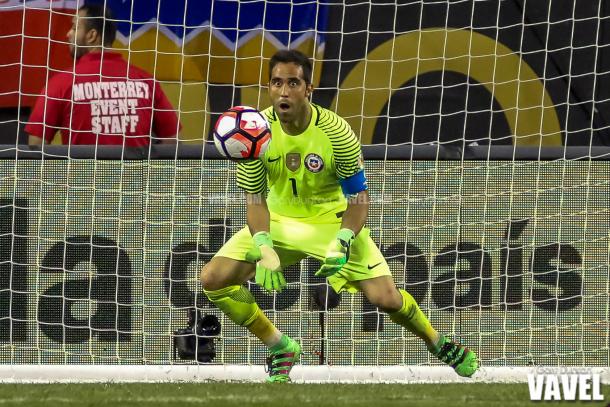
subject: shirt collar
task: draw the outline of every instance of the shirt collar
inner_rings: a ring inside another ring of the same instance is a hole
[[[103,59],[106,60],[112,59],[113,60],[122,58],[121,54],[117,52],[104,51],[102,52],[90,52],[86,54],[79,58],[78,63],[99,61]]]

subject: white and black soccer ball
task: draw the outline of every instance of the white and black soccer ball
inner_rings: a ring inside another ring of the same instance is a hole
[[[265,153],[271,139],[271,134],[268,122],[260,111],[252,107],[246,106],[235,106],[222,114],[217,121],[214,130],[214,143],[220,153],[227,158],[241,160],[257,159]]]

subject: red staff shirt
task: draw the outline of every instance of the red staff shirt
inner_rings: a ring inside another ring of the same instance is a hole
[[[29,134],[43,138],[50,143],[57,130],[61,132],[63,144],[83,144],[145,146],[149,146],[151,133],[160,138],[171,138],[178,134],[181,127],[174,109],[159,85],[146,71],[130,65],[122,58],[121,54],[109,52],[91,52],[81,57],[77,62],[73,73],[62,72],[52,77],[36,102],[25,130]]]

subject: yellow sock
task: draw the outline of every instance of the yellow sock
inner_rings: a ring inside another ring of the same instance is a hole
[[[253,334],[269,347],[276,345],[281,340],[282,334],[273,324],[259,308],[257,314],[257,316],[251,324],[247,326],[250,332]]]
[[[400,310],[393,313],[389,313],[390,319],[394,322],[404,327],[414,334],[422,339],[426,342],[428,349],[432,350],[436,350],[440,337],[438,333],[433,327],[412,296],[406,291],[402,289],[398,289],[403,299],[403,304]]]
[[[281,334],[266,316],[262,312],[256,303],[253,296],[244,286],[239,285],[235,285],[216,290],[209,291],[205,290],[204,291],[208,298],[229,318],[238,325],[245,327],[268,346],[272,346],[279,342]]]

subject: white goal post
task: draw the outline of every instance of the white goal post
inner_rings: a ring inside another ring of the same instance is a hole
[[[141,382],[196,382],[219,381],[248,382],[263,382],[266,376],[262,365],[184,366],[125,365],[121,366],[111,365],[86,366],[64,365],[14,365],[12,366],[0,366],[0,383],[118,383]],[[529,375],[555,371],[557,375],[569,374],[598,375],[602,384],[610,384],[610,374],[607,368],[548,368],[542,369],[519,367],[482,367],[473,378],[460,377],[446,367],[438,366],[312,366],[296,365],[290,375],[294,383],[526,383]]]

